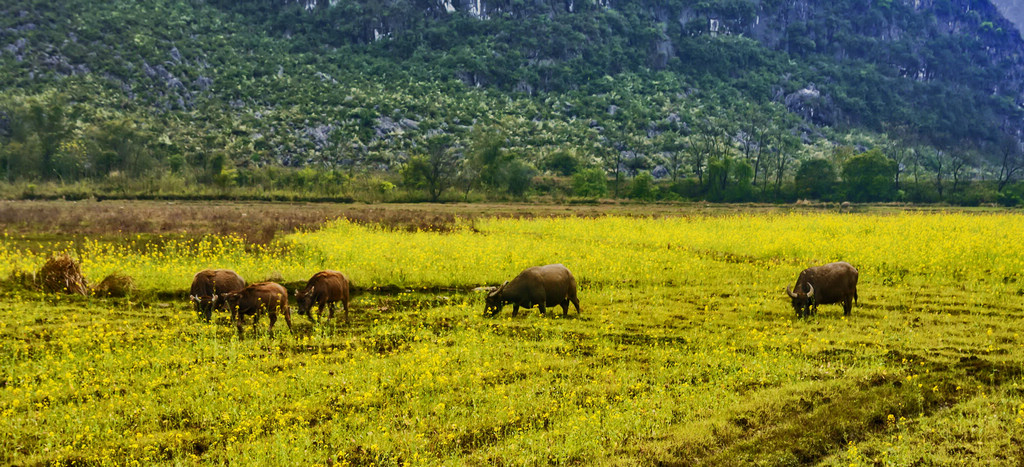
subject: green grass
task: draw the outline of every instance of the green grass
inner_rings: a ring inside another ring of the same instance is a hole
[[[1011,256],[985,267],[986,247],[998,252],[1004,240],[978,247],[969,225],[990,225],[983,217],[911,218],[827,218],[831,225],[920,221],[941,237],[954,227],[971,259],[960,266],[941,259],[900,272],[912,255],[864,253],[859,301],[848,318],[838,305],[821,306],[818,316],[798,321],[782,290],[806,259],[794,257],[754,258],[756,245],[727,244],[729,219],[693,219],[685,223],[694,249],[680,254],[690,262],[669,273],[690,275],[617,282],[606,278],[595,260],[580,276],[582,313],[538,315],[484,317],[481,294],[417,288],[390,294],[367,292],[355,296],[353,322],[314,327],[305,317],[294,317],[294,335],[279,321],[273,337],[265,333],[266,317],[240,341],[223,313],[203,324],[183,300],[161,301],[147,292],[134,299],[59,297],[9,287],[0,300],[0,464],[328,464],[668,464],[672,465],[803,464],[1017,464],[1024,456],[1024,355],[1017,325],[1024,312],[1015,275],[984,282],[977,279],[1014,263]],[[779,222],[805,223],[804,217],[776,217],[765,227],[758,216],[734,221],[764,230]],[[669,250],[652,243],[625,242],[639,257]],[[667,224],[629,223],[641,239]],[[393,242],[417,242],[422,233],[391,232]],[[900,235],[876,228],[877,237],[898,243]],[[649,265],[632,265],[642,272],[668,266],[655,260]],[[526,238],[538,225],[520,220]],[[827,242],[810,242],[815,257]],[[551,221],[568,230],[577,220]],[[610,241],[604,255],[619,255]]]

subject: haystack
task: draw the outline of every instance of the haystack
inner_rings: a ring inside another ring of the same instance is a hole
[[[136,286],[132,277],[118,273],[112,273],[104,278],[94,289],[95,295],[114,297],[124,297],[136,291]]]
[[[66,293],[87,295],[86,281],[81,272],[80,265],[72,258],[67,253],[49,258],[38,274],[38,278],[43,287],[47,292],[58,293]]]

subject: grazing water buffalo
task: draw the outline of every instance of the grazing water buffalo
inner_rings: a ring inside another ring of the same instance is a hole
[[[340,301],[345,312],[345,321],[349,322],[349,280],[342,272],[329,270],[324,270],[313,275],[309,280],[303,290],[296,290],[295,294],[298,305],[298,314],[308,316],[311,321],[317,324],[325,306],[329,309],[329,320],[333,320],[336,304]],[[317,317],[313,318],[312,308],[315,304],[318,308]]]
[[[571,301],[577,312],[580,313],[576,280],[570,271],[560,263],[543,266],[527,268],[513,279],[490,291],[485,300],[485,311],[493,315],[498,313],[507,302],[513,304],[513,317],[517,314],[520,307],[529,308],[535,305],[539,306],[540,313],[545,314],[547,306],[561,305],[563,309],[563,315],[568,315],[569,305]]]
[[[195,274],[190,291],[190,299],[194,305],[196,312],[201,314],[209,322],[215,307],[214,296],[243,289],[246,285],[244,279],[235,272],[227,269],[206,269]]]
[[[796,291],[791,291],[787,285],[786,292],[792,300],[792,306],[799,317],[804,317],[817,312],[817,304],[827,304],[842,303],[844,308],[844,315],[850,315],[853,303],[857,298],[857,292],[858,270],[846,262],[835,262],[824,265],[805,269],[800,273],[796,285]]]
[[[214,299],[215,303],[222,301],[227,304],[237,328],[240,337],[242,336],[243,316],[248,315],[253,315],[253,330],[255,330],[259,319],[264,312],[268,313],[270,321],[268,331],[272,333],[273,327],[277,319],[277,313],[281,311],[291,332],[292,327],[287,290],[279,284],[271,282],[263,282],[250,285],[239,291],[216,295]]]

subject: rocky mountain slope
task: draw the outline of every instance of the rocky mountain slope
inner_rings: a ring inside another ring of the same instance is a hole
[[[1018,0],[993,0],[993,2],[1000,10],[1005,17],[1016,25],[1016,26],[1019,31],[1023,25],[1024,27],[1024,4]]]
[[[948,151],[977,151],[983,160],[1003,137],[1019,137],[1024,99],[1024,42],[1012,23],[988,0],[627,0],[245,0],[66,1],[13,0],[0,7],[0,156],[5,177],[82,177],[192,170],[209,183],[229,169],[280,165],[388,170],[398,167],[428,139],[443,133],[465,154],[480,149],[490,131],[500,135],[502,150],[544,173],[555,155],[569,152],[575,164],[638,171],[670,167],[674,155],[696,150],[701,133],[721,135],[727,147],[676,163],[683,174],[700,176],[712,157],[741,157],[753,166],[755,180],[777,169],[753,163],[753,149],[791,153],[796,159],[822,154],[818,148],[852,143],[859,148],[893,139]]]

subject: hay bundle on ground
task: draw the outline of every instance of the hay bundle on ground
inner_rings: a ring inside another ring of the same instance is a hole
[[[135,292],[136,288],[134,281],[130,276],[118,273],[112,273],[103,279],[94,289],[95,295],[114,297],[124,297]]]
[[[46,291],[54,293],[67,293],[87,295],[86,282],[81,272],[80,265],[72,258],[66,254],[51,257],[43,266],[38,275],[39,280]]]

